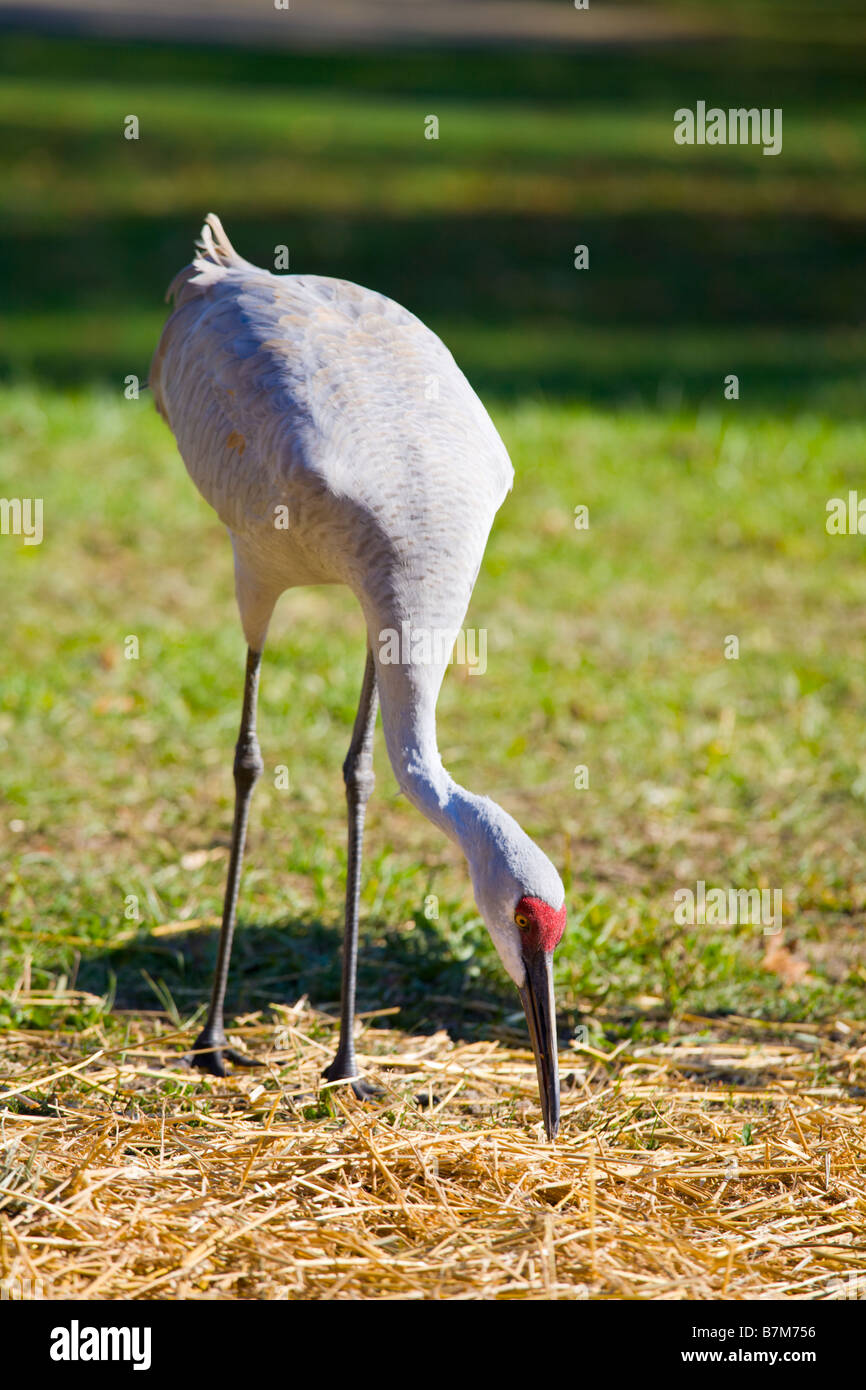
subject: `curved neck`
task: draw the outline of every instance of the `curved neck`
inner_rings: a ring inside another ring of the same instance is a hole
[[[435,710],[441,676],[433,667],[412,668],[396,665],[380,665],[377,672],[383,727],[390,761],[401,790],[424,815],[462,849],[467,858],[477,843],[485,808],[492,806],[490,801],[469,791],[456,782],[443,765],[437,744]]]
[[[435,708],[441,677],[429,669],[380,665],[377,669],[383,724],[390,761],[402,790],[416,807],[461,849],[468,863],[476,904],[508,973],[520,988],[527,973],[513,916],[516,903],[527,891],[558,908],[565,896],[555,869],[517,823],[503,808],[490,798],[474,794],[456,783],[442,764],[436,741]]]

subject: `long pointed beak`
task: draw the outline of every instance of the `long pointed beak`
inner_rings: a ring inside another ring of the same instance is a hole
[[[553,986],[553,953],[540,950],[524,956],[526,980],[519,992],[526,1016],[536,1063],[541,1106],[548,1139],[553,1140],[557,1136],[560,1120],[560,1099],[555,1001]]]

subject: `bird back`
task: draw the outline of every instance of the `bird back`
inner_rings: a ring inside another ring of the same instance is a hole
[[[237,255],[216,215],[209,214],[197,246],[198,255],[173,280],[167,293],[176,300],[153,359],[151,381],[157,407],[169,423],[191,476],[229,529],[253,584],[281,588],[308,582],[344,582],[354,589],[372,622],[462,623],[495,513],[511,485],[513,473],[508,455],[485,409],[440,339],[406,309],[374,291],[330,277],[270,274]],[[274,525],[280,506],[289,513],[286,530]]]

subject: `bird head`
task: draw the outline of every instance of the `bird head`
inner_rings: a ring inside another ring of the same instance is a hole
[[[558,1130],[560,1111],[555,1001],[553,986],[553,953],[564,932],[566,921],[565,895],[560,876],[548,858],[512,818],[497,805],[485,798],[477,832],[468,858],[476,902],[499,955],[519,991],[527,1021],[536,1062],[541,1103],[547,1136],[554,1139]]]

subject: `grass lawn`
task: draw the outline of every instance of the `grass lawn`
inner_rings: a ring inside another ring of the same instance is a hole
[[[501,800],[545,846],[567,876],[572,925],[559,954],[558,978],[565,1015],[638,1026],[655,1015],[730,1010],[774,1017],[856,1015],[864,984],[862,932],[866,893],[858,879],[866,774],[861,732],[866,584],[859,537],[827,535],[825,501],[858,486],[866,430],[814,416],[743,422],[735,405],[707,414],[620,413],[530,402],[494,411],[517,468],[517,487],[499,515],[467,622],[488,632],[487,673],[448,672],[440,704],[441,749],[456,778]],[[185,1023],[205,997],[211,937],[200,931],[159,944],[152,927],[217,914],[225,871],[243,654],[232,589],[230,545],[196,493],[149,399],[9,388],[4,395],[3,475],[8,495],[43,494],[45,538],[39,547],[8,536],[0,549],[3,589],[16,597],[7,628],[2,714],[5,780],[5,1010],[17,1023],[29,1014],[13,993],[24,972],[40,991],[75,969],[88,989],[143,1006],[168,998]],[[257,791],[232,998],[244,1010],[309,993],[317,1003],[335,1000],[345,832],[341,772],[364,658],[362,621],[349,591],[318,589],[284,595],[269,641],[262,684],[261,737],[268,772]],[[369,821],[362,994],[366,1007],[401,1005],[401,1024],[430,1025],[441,1013],[471,1029],[479,1002],[514,1003],[480,927],[460,855],[403,800],[379,747],[379,784]],[[782,888],[785,943],[752,927],[684,929],[673,922],[674,891],[702,880],[714,886]],[[440,900],[436,926],[422,914],[429,893]],[[589,506],[589,530],[574,529],[574,507]],[[725,659],[725,639],[738,637],[739,659]],[[587,767],[589,787],[575,789],[576,766]],[[138,659],[124,657],[126,637],[138,638]],[[290,789],[278,788],[277,767],[288,768]],[[133,895],[141,925],[124,917]],[[430,1007],[431,988],[452,1002]]]
[[[14,1297],[319,1299],[856,1298],[862,1286],[863,921],[866,904],[859,870],[866,777],[862,744],[864,577],[859,538],[826,534],[824,502],[858,484],[865,429],[813,415],[745,422],[736,414],[620,413],[531,402],[495,409],[519,476],[495,528],[468,621],[488,631],[487,673],[449,672],[440,703],[442,752],[458,778],[501,799],[564,867],[571,920],[556,964],[563,1066],[563,1131],[554,1151],[539,1139],[534,1071],[517,1002],[478,920],[459,853],[400,798],[380,746],[368,827],[360,981],[360,1066],[387,1087],[382,1102],[364,1108],[316,1090],[334,1044],[345,845],[341,768],[364,654],[360,616],[341,590],[301,590],[281,600],[265,662],[259,724],[267,774],[258,786],[229,1000],[231,1036],[269,1068],[222,1082],[193,1076],[179,1064],[209,987],[230,820],[231,766],[243,658],[225,536],[191,486],[149,401],[12,388],[3,394],[3,469],[13,494],[43,493],[46,537],[38,548],[4,538],[0,584],[13,596],[0,727],[6,771],[2,992],[6,1047],[0,1187],[4,1286]],[[784,931],[676,925],[673,892],[696,884],[784,889]],[[589,506],[589,530],[571,524],[577,505]],[[276,767],[289,768],[290,790],[276,789]],[[729,636],[739,637],[739,659],[723,657]],[[575,790],[576,766],[588,768],[589,787]]]
[[[0,497],[43,499],[43,543],[0,535],[0,588],[7,596],[0,701],[0,1018],[7,1039],[0,1183],[0,1277],[50,1278],[53,1297],[571,1297],[775,1297],[827,1293],[856,1231],[861,1235],[866,773],[866,577],[860,536],[827,534],[827,500],[864,492],[866,117],[859,21],[801,32],[766,6],[753,41],[574,53],[269,54],[8,36],[0,60],[0,237],[9,306],[0,330]],[[194,1078],[179,1065],[208,997],[227,860],[244,656],[227,538],[190,481],[147,392],[125,400],[124,379],[145,374],[165,311],[161,298],[209,210],[219,212],[240,253],[263,265],[285,243],[292,268],[356,279],[401,300],[439,331],[488,405],[516,465],[517,482],[494,527],[466,625],[487,631],[486,673],[448,672],[439,704],[440,750],[454,777],[511,810],[563,871],[570,923],[555,966],[565,1075],[563,1136],[554,1154],[527,1134],[535,1087],[522,1011],[477,915],[463,859],[399,794],[378,736],[363,885],[359,1053],[393,1088],[377,1109],[314,1093],[334,1037],[346,852],[342,767],[361,683],[365,638],[359,609],[341,589],[301,589],[280,600],[264,659],[258,724],[266,771],[255,793],[228,1002],[231,1033],[272,1064],[266,1078]],[[784,107],[784,154],[673,147],[672,111],[697,101]],[[782,891],[782,930],[676,922],[676,892],[705,886]],[[436,1082],[440,1103],[419,1111],[411,1088]],[[427,114],[440,115],[440,140],[422,138]],[[740,400],[723,399],[726,374],[739,375]],[[575,245],[589,246],[590,270],[573,269]],[[128,114],[139,116],[140,140],[122,138]],[[302,1175],[327,1170],[313,1198]],[[348,1214],[329,1225],[316,1201]]]
[[[659,47],[563,52],[256,53],[7,36],[0,59],[0,173],[3,179],[0,251],[7,273],[5,313],[0,331],[0,374],[60,383],[121,382],[128,372],[144,376],[162,317],[162,295],[208,210],[218,211],[241,252],[272,266],[275,246],[287,246],[292,270],[330,274],[372,286],[404,303],[446,338],[475,385],[493,398],[520,400],[527,394],[656,408],[680,393],[687,403],[717,402],[725,373],[744,373],[743,409],[783,409],[803,400],[834,415],[859,413],[864,381],[861,324],[866,285],[861,231],[866,205],[866,108],[858,43],[814,41],[785,23],[773,40]],[[698,101],[783,108],[783,154],[767,158],[754,146],[675,146],[672,112]],[[589,248],[589,270],[573,268],[578,244]],[[439,139],[423,138],[429,114],[439,117]],[[128,115],[139,119],[139,139],[123,138]]]
[[[44,988],[73,974],[92,993],[190,1018],[204,997],[212,937],[204,927],[158,945],[153,926],[210,918],[220,909],[243,657],[226,539],[191,485],[148,397],[125,401],[123,379],[145,373],[163,315],[161,296],[208,207],[218,208],[242,253],[263,262],[274,244],[289,243],[292,266],[352,277],[396,295],[438,328],[491,406],[517,467],[518,485],[496,525],[468,621],[488,630],[488,673],[450,672],[441,699],[441,746],[455,777],[502,800],[549,849],[569,881],[572,923],[558,973],[566,1019],[640,1027],[682,1011],[731,1009],[773,1016],[855,1010],[863,982],[858,844],[866,782],[861,743],[863,584],[858,538],[826,535],[825,500],[858,486],[862,465],[861,221],[866,202],[866,108],[851,44],[777,35],[774,42],[657,49],[651,65],[638,52],[361,55],[259,54],[11,36],[4,48],[5,200],[0,241],[11,257],[10,309],[0,341],[4,370],[3,495],[44,497],[44,544],[2,539],[2,579],[12,595],[0,731],[7,741],[4,982]],[[283,599],[267,652],[261,722],[269,768],[289,768],[289,791],[267,776],[257,791],[233,990],[238,1009],[308,992],[318,1002],[335,998],[344,832],[340,769],[364,659],[361,619],[348,593],[305,590]],[[369,827],[362,995],[369,1006],[400,1005],[408,1027],[441,1018],[468,1031],[514,1012],[453,850],[402,801],[379,752],[380,781]],[[738,99],[785,104],[785,155],[673,146],[670,102],[721,99],[735,61]],[[673,892],[698,881],[783,889],[786,945],[751,929],[684,930],[672,921]],[[724,402],[720,383],[731,369],[741,376],[741,400]],[[575,243],[590,244],[590,271],[571,268]],[[424,115],[439,112],[440,140],[423,140]],[[122,138],[128,113],[139,115],[140,140]],[[571,524],[578,505],[591,509],[587,532]],[[439,919],[422,916],[428,893],[439,898]],[[740,639],[739,660],[724,657],[728,635]],[[589,788],[575,789],[576,766],[588,767]],[[125,637],[138,638],[139,658],[125,659]],[[22,995],[3,1005],[20,1021]]]

